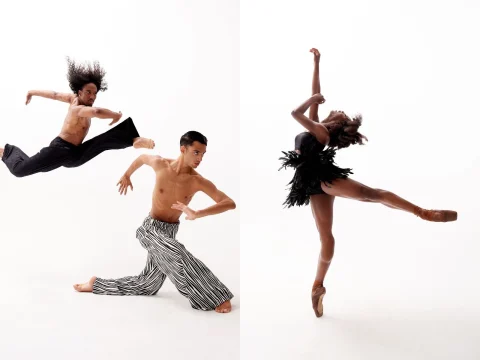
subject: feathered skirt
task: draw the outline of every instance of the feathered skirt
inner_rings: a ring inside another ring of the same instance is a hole
[[[334,160],[336,152],[334,148],[328,148],[324,150],[312,152],[307,155],[299,154],[294,151],[282,152],[284,156],[280,158],[282,165],[279,170],[289,167],[296,169],[292,180],[288,183],[289,189],[289,193],[283,205],[287,207],[308,205],[310,201],[310,195],[321,194],[325,193],[321,187],[321,183],[327,185],[332,183],[335,179],[342,178],[347,178],[349,174],[353,174],[352,169],[348,168],[341,168],[335,165]]]

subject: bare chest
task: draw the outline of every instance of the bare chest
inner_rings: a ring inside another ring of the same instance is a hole
[[[194,177],[187,174],[178,175],[172,171],[166,170],[157,174],[156,184],[154,192],[154,197],[163,202],[173,203],[177,201],[187,204],[191,201],[196,191]]]
[[[66,118],[64,123],[63,130],[65,132],[73,134],[82,134],[87,133],[91,125],[91,119],[89,118],[84,117],[72,116],[69,114]]]

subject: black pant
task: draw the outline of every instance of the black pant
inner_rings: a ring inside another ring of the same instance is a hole
[[[62,166],[67,168],[80,166],[87,162],[106,150],[115,150],[127,148],[133,145],[133,139],[139,137],[139,135],[131,118],[127,119],[115,127],[106,132],[91,139],[77,146],[66,141],[59,137],[55,138],[48,147],[42,148],[38,153],[31,157],[27,155],[19,148],[13,145],[6,144],[2,160],[6,165],[11,173],[17,177],[22,177],[31,175],[40,172],[48,172]]]

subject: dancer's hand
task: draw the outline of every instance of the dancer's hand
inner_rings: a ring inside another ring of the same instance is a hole
[[[113,119],[111,123],[108,125],[112,125],[120,120],[122,116],[122,112],[120,111],[115,115],[116,116],[111,119]]]
[[[185,219],[188,220],[195,220],[197,217],[197,212],[189,208],[189,207],[182,203],[178,201],[177,200],[177,204],[173,204],[171,208],[174,209],[184,212],[187,215]]]
[[[319,94],[315,94],[311,97],[314,98],[315,102],[319,104],[323,104],[325,102],[325,98],[322,96],[324,95],[322,95],[318,93]]]
[[[316,48],[312,48],[311,50],[310,48],[310,52],[314,54],[314,60],[315,62],[319,62],[321,54],[320,53]]]
[[[26,104],[27,106],[30,102],[32,98],[32,95],[29,91],[27,94],[26,100]]]
[[[117,186],[120,185],[119,187],[119,191],[120,195],[126,195],[129,186],[133,192],[133,186],[130,179],[131,178],[126,175],[123,175],[117,184]]]

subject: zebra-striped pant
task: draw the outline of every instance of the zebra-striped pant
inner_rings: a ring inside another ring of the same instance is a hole
[[[105,295],[155,295],[163,284],[167,275],[181,294],[188,298],[193,308],[203,310],[212,310],[234,297],[229,290],[206,266],[203,262],[196,258],[179,242],[175,239],[180,223],[166,223],[147,216],[142,225],[137,229],[136,236],[140,243],[148,252],[147,264],[139,276],[129,276],[117,279],[107,279],[97,278],[93,285],[93,293]]]

